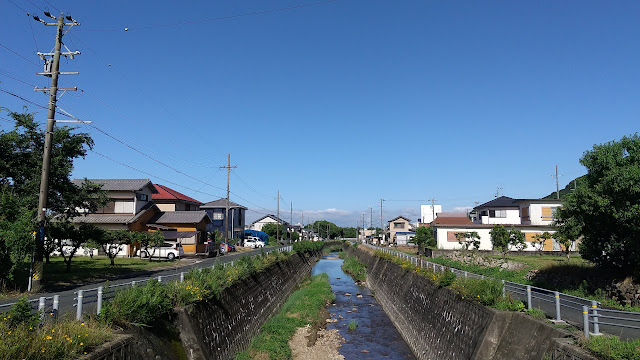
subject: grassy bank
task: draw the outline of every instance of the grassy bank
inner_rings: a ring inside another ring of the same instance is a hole
[[[362,282],[366,281],[366,266],[358,261],[356,257],[352,256],[347,256],[344,261],[342,267],[341,267],[344,272],[348,274],[357,282]]]
[[[321,311],[334,297],[327,274],[320,274],[301,284],[299,289],[292,294],[283,306],[280,313],[270,319],[261,329],[259,335],[254,338],[248,351],[239,353],[236,358],[240,360],[257,359],[292,359],[292,354],[288,343],[298,328],[322,321]]]

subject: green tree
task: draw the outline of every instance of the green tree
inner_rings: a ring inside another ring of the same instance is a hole
[[[72,259],[83,244],[88,241],[99,242],[103,235],[104,231],[92,224],[83,223],[76,228],[73,223],[65,219],[51,222],[47,228],[48,237],[51,237],[56,249],[62,257],[66,265],[66,272],[70,272]]]
[[[554,224],[556,227],[556,233],[554,234],[557,241],[561,246],[563,251],[567,257],[568,262],[570,259],[570,252],[576,241],[580,238],[581,227],[576,217],[567,217],[567,212],[562,208],[558,208],[554,214]]]
[[[582,236],[579,250],[583,258],[591,261],[601,267],[615,269],[622,273],[639,275],[640,251],[640,137],[636,134],[624,137],[619,141],[612,141],[604,144],[594,145],[592,149],[585,152],[579,161],[588,170],[582,181],[577,182],[577,189],[567,196],[563,207],[556,210],[556,219],[557,229],[563,236],[575,239],[575,233]]]
[[[548,231],[546,231],[541,234],[537,234],[533,236],[534,238],[533,245],[534,247],[538,252],[541,257],[543,254],[544,247],[546,242],[550,240],[552,241],[553,237]]]
[[[133,232],[130,234],[135,234],[137,240],[140,244],[141,248],[140,255],[142,258],[144,253],[147,255],[150,262],[156,251],[164,242],[164,236],[160,230],[156,231],[144,232]]]
[[[502,225],[495,225],[490,232],[493,249],[499,250],[502,254],[502,258],[505,260],[506,254],[509,250],[509,239],[510,235],[508,230]]]
[[[418,246],[418,255],[424,255],[425,251],[425,247],[436,247],[436,242],[433,233],[433,229],[426,227],[418,227],[415,232],[415,236],[407,242],[414,244]]]
[[[271,237],[275,238],[277,234],[279,234],[281,238],[285,237],[287,232],[286,231],[286,227],[282,224],[270,223],[268,223],[264,225],[263,224],[262,231],[266,233]]]
[[[105,231],[104,235],[95,241],[103,250],[109,259],[111,266],[115,266],[115,259],[120,252],[128,245],[140,240],[142,236],[141,233],[136,233],[125,230],[109,230]]]
[[[516,229],[512,226],[510,230],[509,231],[509,245],[516,248],[518,251],[522,251],[527,248],[528,245],[525,241],[526,238],[524,233],[520,230]]]
[[[470,250],[478,250],[480,245],[480,235],[475,231],[471,232],[463,232],[455,233],[456,238],[461,246],[462,245],[464,251]]]
[[[0,279],[14,280],[15,271],[19,268],[24,268],[26,255],[32,252],[35,246],[33,232],[36,228],[35,220],[40,182],[40,171],[43,153],[45,132],[34,120],[34,114],[9,112],[10,116],[16,123],[11,131],[0,130],[0,190],[2,194],[0,201],[0,242],[4,242],[3,251],[0,247],[0,257],[5,256],[9,259],[9,263],[5,262],[6,258],[1,258]],[[50,215],[54,214],[65,219],[79,215],[78,209],[93,211],[105,204],[107,200],[106,192],[102,191],[100,185],[86,182],[79,187],[70,181],[70,177],[74,160],[85,156],[88,149],[92,149],[93,141],[87,133],[74,133],[72,128],[63,126],[54,128],[47,209]]]

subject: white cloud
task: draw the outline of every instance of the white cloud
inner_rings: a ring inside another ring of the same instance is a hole
[[[447,212],[463,213],[467,213],[472,210],[473,210],[473,207],[469,206],[457,206]]]

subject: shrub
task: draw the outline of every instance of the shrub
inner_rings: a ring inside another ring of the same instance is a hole
[[[355,320],[351,320],[351,321],[348,325],[348,330],[350,331],[354,331],[358,326],[358,325]]]
[[[510,294],[506,297],[502,297],[498,299],[494,307],[500,310],[511,311],[515,311],[519,312],[524,310],[525,306],[523,302],[519,300],[514,300]],[[544,314],[542,311],[543,316],[544,318]]]
[[[528,315],[532,317],[541,319],[545,319],[546,317],[545,313],[542,310],[533,308],[532,309],[528,309],[524,312]]]
[[[172,304],[167,292],[167,288],[155,279],[151,279],[143,285],[131,288],[127,290],[118,292],[112,300],[106,304],[101,315],[102,319],[108,323],[114,323],[124,325],[128,324],[142,326],[147,326],[152,324],[161,316],[166,314],[171,308]]]
[[[458,277],[454,282],[451,287],[455,291],[464,299],[472,299],[488,306],[494,306],[502,297],[502,285],[501,281],[494,279],[482,279]]]
[[[297,253],[310,253],[321,250],[324,246],[324,242],[304,241],[301,241],[293,243],[293,251]]]
[[[28,301],[27,297],[21,297],[15,304],[11,309],[7,318],[8,324],[11,327],[15,327],[19,325],[23,324],[29,327],[36,327],[39,322],[39,313],[33,314],[33,309],[32,311],[31,305]]]
[[[366,266],[358,261],[356,257],[350,256],[345,259],[341,268],[345,272],[352,276],[352,278],[356,281],[364,282],[366,279]]]
[[[581,344],[601,359],[608,360],[640,360],[640,340],[635,340],[625,341],[613,336],[593,336],[586,340]]]
[[[454,283],[456,279],[456,274],[448,269],[446,271],[442,272],[438,278],[438,282],[437,283],[439,287],[447,287]]]

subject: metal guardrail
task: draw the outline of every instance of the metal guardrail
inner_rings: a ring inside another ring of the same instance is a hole
[[[184,282],[186,272],[183,271],[179,273],[154,277],[106,286],[99,286],[95,288],[74,291],[73,304],[66,304],[75,308],[76,320],[81,321],[84,315],[88,313],[86,305],[96,303],[95,314],[98,315],[101,313],[104,301],[114,297],[118,291],[138,285],[152,279],[157,279],[160,283],[174,281]],[[34,314],[39,312],[41,321],[44,322],[47,313],[55,319],[58,319],[60,312],[60,294],[54,294],[56,295],[28,300]],[[0,314],[8,312],[17,302],[0,304]],[[274,251],[284,252],[293,250],[292,245],[289,245],[263,252],[267,254]],[[225,267],[234,265],[234,261],[220,264]],[[191,269],[196,269],[201,270],[205,267],[195,267]],[[210,267],[213,268],[219,264],[216,262]],[[257,254],[252,256],[259,256]]]
[[[503,296],[509,294],[527,303],[527,309],[533,309],[533,304],[537,302],[541,310],[555,322],[570,322],[582,328],[587,339],[590,335],[601,335],[600,325],[640,330],[640,313],[626,311],[605,309],[601,308],[599,302],[538,287],[501,280],[503,287]],[[494,279],[489,277],[434,263],[394,250],[365,243],[367,247],[387,253],[408,261],[417,266],[429,268],[437,272],[442,272],[448,270],[453,272],[458,276]]]

